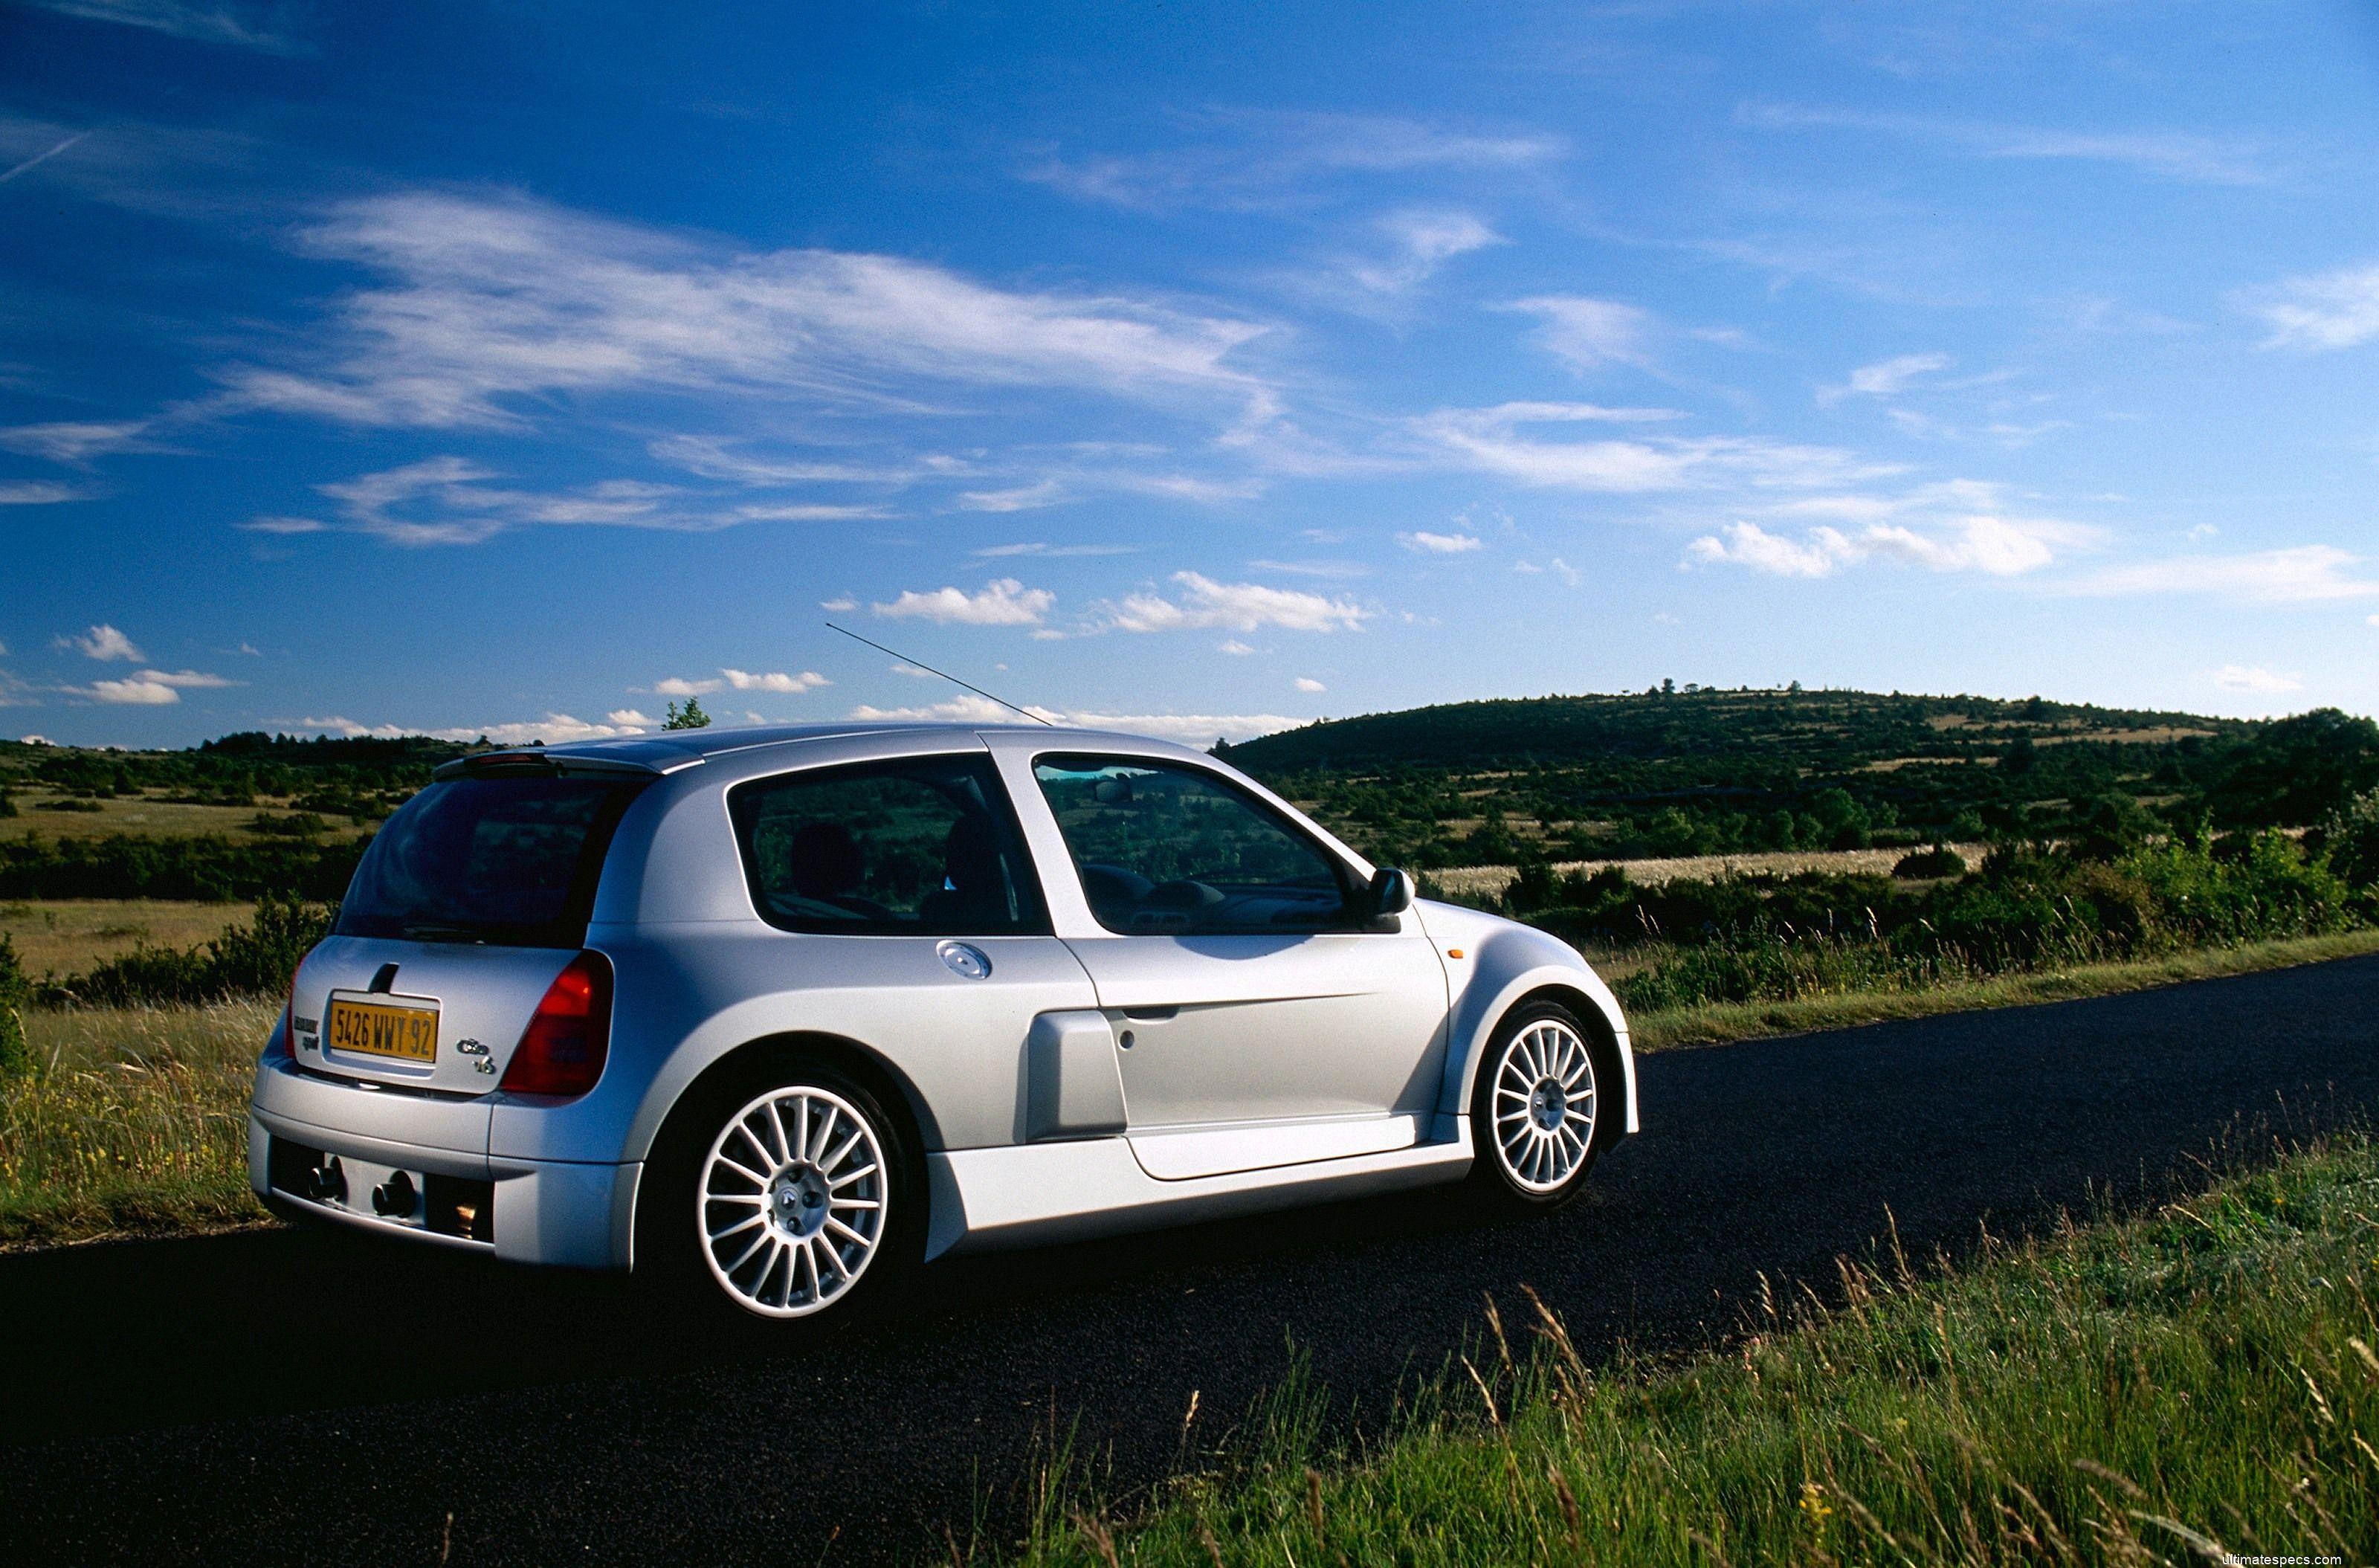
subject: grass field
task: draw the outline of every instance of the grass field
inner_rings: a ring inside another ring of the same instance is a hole
[[[2367,1563],[2379,1552],[2379,1148],[2350,1136],[2296,1153],[2144,1220],[2071,1227],[2036,1246],[1993,1245],[1962,1271],[1914,1270],[1887,1244],[1830,1282],[1830,1311],[1808,1293],[1773,1297],[1736,1344],[1687,1359],[1587,1365],[1552,1318],[1513,1301],[1465,1357],[1402,1405],[1383,1436],[1348,1449],[1327,1441],[1323,1399],[1292,1381],[1219,1449],[1128,1521],[1109,1522],[1090,1490],[1054,1477],[1040,1492],[1038,1523],[1020,1554],[986,1546],[976,1556],[1054,1565],[1612,1563],[2140,1564],[2224,1562],[2228,1553]]]
[[[228,926],[252,917],[253,907],[244,902],[208,902],[160,899],[60,899],[0,901],[0,934],[10,938],[25,971],[31,976],[78,974],[139,946],[187,948],[220,936]]]
[[[1614,867],[1624,871],[1630,881],[1641,887],[1658,887],[1672,881],[1705,881],[1733,875],[1793,875],[1806,874],[1889,875],[1896,863],[1910,851],[1904,848],[1833,850],[1789,850],[1653,859],[1575,861],[1555,863],[1555,874],[1585,873]],[[1429,877],[1449,893],[1465,898],[1499,899],[1518,875],[1515,867],[1486,865],[1449,868],[1430,873]],[[1990,847],[1985,843],[1951,844],[1970,866],[1979,865]]]
[[[287,815],[287,802],[260,798],[257,806],[233,806],[172,802],[151,796],[128,796],[95,801],[96,810],[60,811],[46,809],[43,803],[63,798],[57,792],[35,787],[18,789],[14,794],[18,814],[0,819],[0,838],[38,833],[47,838],[94,838],[115,834],[147,837],[217,835],[239,838],[254,838],[248,826],[261,812],[268,816]],[[370,831],[354,826],[346,817],[325,818],[324,838],[346,838]]]
[[[245,1117],[256,1057],[272,1028],[277,1003],[256,1001],[194,1007],[29,1012],[24,1019],[38,1067],[31,1077],[0,1080],[0,1247],[53,1244],[108,1236],[183,1233],[258,1222],[265,1217],[247,1189]]]

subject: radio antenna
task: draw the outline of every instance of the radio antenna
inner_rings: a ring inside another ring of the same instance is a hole
[[[927,665],[828,621],[825,623],[828,628],[915,668],[952,682],[1005,708],[1046,726],[1055,727],[1053,721],[947,672]]]

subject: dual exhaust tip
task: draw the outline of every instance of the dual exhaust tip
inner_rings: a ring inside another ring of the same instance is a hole
[[[387,1181],[374,1186],[369,1196],[373,1212],[384,1217],[406,1217],[416,1212],[419,1195],[409,1175],[401,1171],[393,1173]],[[343,1164],[335,1155],[305,1172],[304,1188],[307,1196],[317,1200],[344,1202],[347,1195],[347,1183]]]

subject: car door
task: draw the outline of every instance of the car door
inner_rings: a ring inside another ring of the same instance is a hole
[[[1153,1176],[1173,1179],[1386,1151],[1425,1140],[1440,1079],[1447,995],[1443,964],[1413,915],[1370,918],[1357,871],[1284,812],[1230,776],[1173,756],[995,748],[1033,842],[1058,933],[1089,972],[1113,1032],[1133,1152]]]

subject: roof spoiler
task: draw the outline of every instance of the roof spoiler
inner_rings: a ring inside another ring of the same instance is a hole
[[[441,781],[464,778],[490,778],[511,777],[570,777],[656,778],[667,770],[650,764],[620,758],[549,754],[540,748],[477,754],[451,761],[433,769],[432,779]]]

